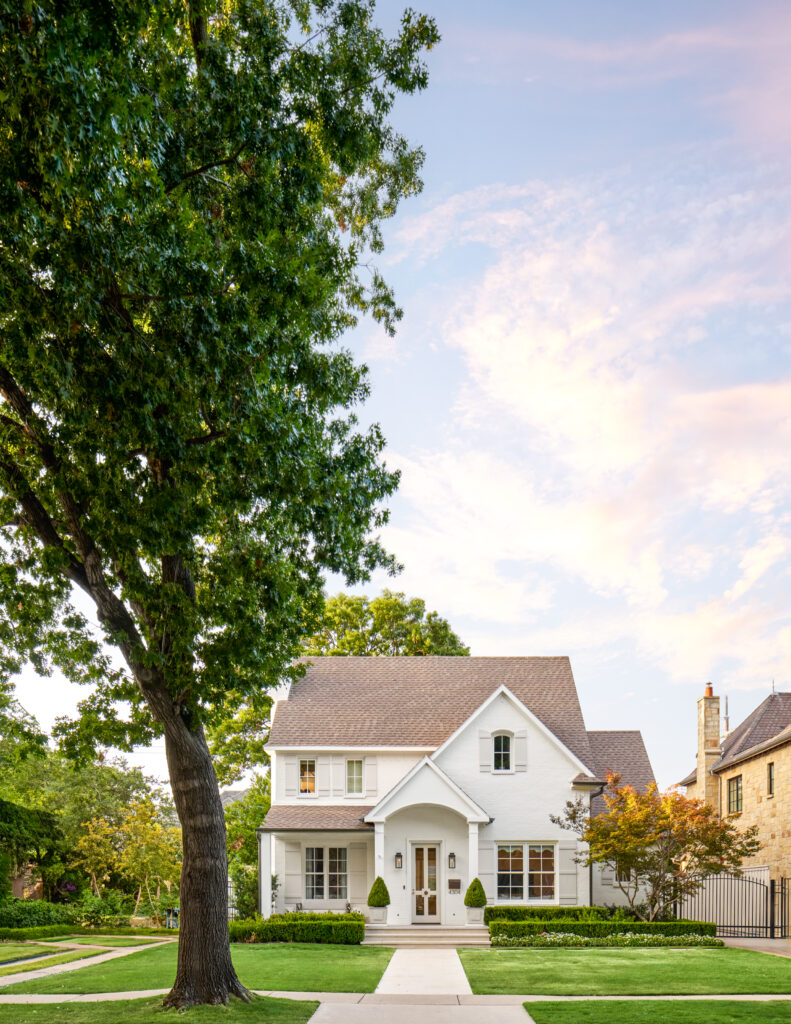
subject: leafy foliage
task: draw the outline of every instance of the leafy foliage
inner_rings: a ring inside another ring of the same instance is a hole
[[[517,921],[494,920],[489,924],[490,935],[523,936],[540,935],[546,933],[560,933],[602,938],[625,933],[640,934],[653,934],[676,937],[690,934],[715,936],[717,927],[715,923],[698,921],[676,920],[668,922],[642,921],[585,920],[566,918],[545,919]]]
[[[367,905],[370,907],[384,907],[389,906],[390,902],[389,892],[385,883],[381,876],[377,876],[373,883],[368,896]]]
[[[596,937],[571,933],[552,932],[532,935],[507,935],[502,932],[491,936],[492,947],[576,948],[690,947],[724,947],[724,941],[709,934],[689,934],[677,935],[649,934],[629,932],[613,934],[606,937]]]
[[[618,774],[609,773],[604,796],[607,811],[592,817],[583,801],[567,802],[563,815],[550,817],[553,822],[576,833],[589,846],[583,862],[604,864],[614,872],[615,882],[638,917],[654,921],[670,905],[698,892],[708,876],[722,872],[738,873],[744,859],[757,853],[761,847],[756,826],[740,831],[733,820],[720,818],[714,808],[703,801],[689,798],[673,789],[661,793],[653,783],[644,794],[629,786],[621,786]],[[643,901],[647,904],[645,913],[640,909]]]
[[[359,913],[332,914],[319,914],[289,913],[271,916],[265,920],[261,919],[232,921],[229,926],[231,941],[254,943],[283,942],[307,942],[352,945],[360,944],[364,937],[364,916]]]
[[[469,885],[465,895],[464,902],[466,907],[480,908],[486,906],[487,900],[486,893],[480,881],[476,876]]]
[[[3,326],[0,390],[0,644],[8,672],[27,659],[40,674],[59,667],[69,680],[93,685],[76,721],[59,723],[58,736],[72,756],[86,757],[99,745],[126,748],[164,734],[175,801],[183,828],[186,887],[182,892],[182,936],[188,935],[170,1005],[247,996],[235,977],[219,913],[226,873],[221,806],[205,740],[204,724],[228,719],[245,703],[259,711],[260,693],[298,670],[290,666],[307,623],[317,616],[326,569],[359,583],[376,567],[397,568],[375,537],[398,479],[381,461],[384,440],[377,426],[362,431],[352,411],[369,393],[365,370],[339,344],[340,335],[367,312],[391,331],[401,312],[372,261],[382,249],[381,223],[420,187],[421,155],[388,122],[396,97],[427,85],[422,53],[439,39],[433,20],[407,10],[393,39],[374,25],[372,0],[204,0],[158,4],[45,1],[29,9],[0,0],[0,86],[5,130],[0,136],[0,322]],[[73,587],[83,591],[99,629],[73,601]]]
[[[308,655],[377,655],[400,656],[440,655],[469,655],[469,650],[452,630],[446,619],[440,617],[436,611],[426,613],[425,602],[419,598],[407,599],[404,593],[385,589],[381,595],[372,599],[340,593],[326,601],[320,628],[303,643],[303,652]]]

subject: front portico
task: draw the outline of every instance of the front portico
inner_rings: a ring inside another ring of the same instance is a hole
[[[478,826],[490,823],[490,816],[429,758],[425,757],[365,816],[364,821],[374,826],[374,872],[383,878],[391,895],[387,923],[398,925],[426,924],[463,925],[467,919],[463,899],[468,885],[478,872]]]

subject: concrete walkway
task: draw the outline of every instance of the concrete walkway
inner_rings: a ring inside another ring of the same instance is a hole
[[[402,948],[395,951],[376,989],[376,995],[471,995],[471,989],[456,950],[443,948]]]

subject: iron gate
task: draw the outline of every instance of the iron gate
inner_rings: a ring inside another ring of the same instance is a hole
[[[718,935],[725,937],[788,938],[791,933],[789,929],[789,879],[759,879],[725,873],[708,878],[699,893],[682,901],[677,907],[677,916],[689,919],[716,922]]]

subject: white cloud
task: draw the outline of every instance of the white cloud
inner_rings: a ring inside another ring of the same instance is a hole
[[[669,179],[641,189],[626,176],[552,189],[541,183],[479,189],[451,198],[401,229],[402,256],[432,259],[484,241],[492,252],[489,267],[473,285],[467,280],[439,313],[444,344],[466,367],[443,447],[400,454],[401,495],[416,512],[408,524],[386,538],[407,564],[410,587],[441,605],[444,614],[467,615],[492,625],[529,623],[531,643],[545,650],[597,649],[629,642],[676,680],[708,678],[720,664],[738,686],[791,677],[791,613],[777,591],[788,562],[786,511],[791,492],[787,453],[791,448],[791,368],[778,351],[778,379],[751,384],[701,371],[708,358],[738,353],[746,329],[769,332],[786,320],[783,304],[791,300],[787,255],[791,244],[791,190],[715,177],[695,189]]]

